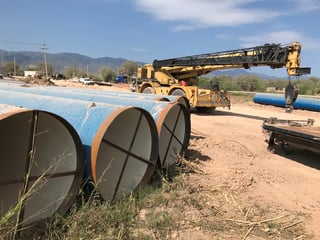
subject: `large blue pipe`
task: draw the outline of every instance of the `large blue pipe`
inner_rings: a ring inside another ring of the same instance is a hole
[[[81,92],[87,92],[100,95],[106,95],[117,96],[135,99],[148,100],[165,101],[176,102],[181,104],[186,107],[189,112],[190,110],[190,105],[189,101],[185,96],[169,95],[164,95],[148,93],[142,93],[130,92],[120,91],[122,92],[116,91],[102,90],[83,88],[69,88],[67,88],[72,90],[70,91]],[[57,87],[60,88],[62,87]]]
[[[146,110],[136,107],[127,107],[110,104],[96,103],[80,100],[52,97],[37,94],[32,94],[0,90],[0,103],[47,111],[54,113],[62,117],[66,120],[75,128],[79,135],[85,148],[86,164],[86,175],[89,175],[88,168],[91,167],[91,175],[99,191],[104,199],[110,200],[129,192],[133,190],[138,184],[148,182],[152,175],[158,158],[158,138],[156,125],[152,117]]]
[[[168,167],[174,163],[176,158],[172,157],[181,154],[188,147],[190,136],[191,128],[189,111],[184,107],[175,103],[172,103],[150,100],[150,97],[144,97],[150,94],[138,94],[132,93],[128,95],[119,93],[111,94],[106,94],[107,91],[87,91],[79,89],[73,89],[57,87],[23,87],[15,85],[0,85],[0,89],[4,89],[12,91],[29,93],[66,98],[83,100],[93,102],[99,102],[127,106],[134,106],[142,108],[150,112],[156,122],[159,136],[159,159],[162,167]],[[131,97],[135,95],[135,99]]]
[[[257,93],[256,93],[253,99],[255,103],[270,105],[281,107],[285,107],[286,103],[284,95],[277,94]],[[293,107],[296,109],[300,109],[314,111],[320,111],[320,98],[302,97],[298,96],[297,100],[294,102]]]
[[[0,147],[1,151],[0,160],[1,165],[0,170],[0,201],[1,205],[0,218],[3,218],[5,214],[11,211],[21,201],[23,201],[21,212],[18,222],[19,227],[23,227],[43,221],[51,217],[56,213],[62,214],[66,212],[70,207],[79,191],[83,179],[84,163],[84,153],[81,141],[74,128],[64,119],[52,113],[38,110],[33,110],[0,104]],[[14,217],[8,220],[16,224],[18,212],[14,212]]]
[[[140,93],[125,91],[114,91],[97,89],[85,88],[66,87],[48,86],[41,86],[35,87],[31,85],[25,85],[23,86],[36,88],[47,89],[53,91],[53,90],[61,92],[69,92],[84,93],[88,93],[96,95],[105,95],[123,97],[130,98],[134,100],[138,99],[138,100],[161,101],[165,101],[176,102],[181,104],[186,107],[189,112],[190,110],[190,104],[188,100],[185,96],[166,95],[152,94]],[[7,90],[13,89],[11,88],[16,86],[17,88],[18,84],[8,83],[6,84],[0,84],[0,89]]]

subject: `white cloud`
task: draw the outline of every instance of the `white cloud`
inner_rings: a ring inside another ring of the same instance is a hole
[[[294,7],[295,5],[295,10],[298,12],[305,12],[314,11],[320,9],[320,4],[319,0],[289,0],[289,3],[293,3]]]
[[[303,34],[299,32],[287,30],[282,30],[284,31],[278,31],[257,33],[255,36],[246,36],[240,37],[240,41],[242,41],[242,47],[249,47],[263,44],[268,43],[272,43],[289,44],[294,41],[297,41],[301,43],[303,51],[320,51],[320,40],[307,37]]]
[[[174,28],[177,30],[187,30],[206,27],[217,26],[236,26],[251,23],[262,22],[286,13],[276,10],[257,8],[253,8],[253,3],[261,2],[258,0],[224,0],[222,1],[208,0],[136,0],[139,9],[152,15],[156,19],[164,21],[173,21],[179,24]]]
[[[268,8],[266,8],[266,1],[258,0],[174,0],[134,0],[138,9],[151,15],[157,20],[173,22],[174,26],[171,28],[175,31],[182,31],[191,30],[208,27],[213,27],[220,26],[224,27],[233,26],[240,26],[246,24],[251,24],[269,21],[275,17],[303,13],[320,9],[320,0],[280,0],[268,0]]]

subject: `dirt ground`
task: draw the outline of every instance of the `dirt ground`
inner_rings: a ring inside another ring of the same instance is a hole
[[[283,214],[304,215],[302,222],[308,234],[312,234],[315,239],[320,239],[320,230],[319,226],[320,218],[320,170],[320,155],[302,150],[291,148],[287,154],[281,149],[276,149],[275,153],[268,152],[265,136],[262,132],[262,126],[263,120],[273,116],[282,119],[305,120],[311,118],[315,120],[315,125],[320,126],[320,113],[298,110],[291,113],[285,113],[283,109],[271,106],[259,105],[252,102],[234,102],[230,110],[219,109],[210,115],[191,114],[192,126],[192,138],[190,147],[198,150],[202,156],[207,156],[210,160],[203,163],[208,184],[220,186],[227,185],[237,193],[241,203],[245,206],[256,204],[270,208],[275,212],[275,216]]]
[[[231,109],[219,109],[208,115],[191,113],[191,123],[192,129],[190,143],[187,158],[200,161],[200,166],[204,174],[196,174],[189,177],[194,183],[195,191],[199,193],[200,189],[223,192],[224,200],[212,195],[211,208],[219,209],[225,211],[224,219],[239,224],[248,224],[244,233],[230,231],[214,239],[262,239],[255,236],[253,230],[258,224],[253,225],[248,219],[262,224],[272,220],[276,221],[282,219],[287,222],[283,228],[288,228],[301,226],[302,232],[287,238],[283,236],[275,239],[320,239],[320,155],[291,147],[287,153],[281,149],[276,149],[274,153],[268,151],[265,136],[262,131],[262,121],[273,116],[280,119],[303,120],[311,118],[315,120],[315,126],[320,126],[320,113],[295,109],[292,113],[287,113],[281,108],[256,104],[251,101],[245,101],[233,99]],[[213,239],[203,231],[195,229],[194,231],[187,230],[185,234],[180,235],[180,240],[184,236],[190,239]],[[128,87],[124,84],[121,88],[92,86],[92,88],[101,88],[114,91],[128,91]],[[231,210],[223,209],[223,201],[229,201],[234,208],[230,213],[225,212]],[[261,230],[266,232],[271,231],[271,226],[265,227]],[[63,81],[58,84],[63,85]]]

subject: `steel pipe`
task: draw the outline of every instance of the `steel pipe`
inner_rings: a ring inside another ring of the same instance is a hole
[[[190,114],[185,107],[181,106],[180,104],[147,100],[144,95],[149,95],[147,94],[138,94],[132,93],[128,95],[119,93],[111,94],[104,94],[105,91],[87,91],[79,89],[73,89],[57,87],[31,87],[11,86],[7,86],[6,89],[13,91],[30,93],[72,99],[76,99],[94,102],[98,102],[128,106],[133,106],[142,108],[150,112],[156,122],[159,136],[159,159],[162,167],[167,168],[175,162],[176,156],[186,150],[189,144],[191,128],[190,119]],[[137,98],[132,98],[133,95],[142,96]],[[0,89],[5,88],[0,85]]]
[[[117,91],[101,90],[97,89],[85,88],[68,88],[70,87],[66,88],[72,90],[70,91],[81,92],[85,92],[92,93],[100,95],[107,95],[124,97],[136,99],[147,100],[165,101],[176,102],[181,104],[187,108],[187,110],[190,110],[190,104],[188,100],[185,96],[170,95],[166,95],[147,93],[141,93],[125,91],[121,91],[121,92]],[[57,88],[52,86],[51,86],[48,88]],[[57,87],[60,88],[62,87]]]
[[[86,177],[89,177],[89,168],[95,184],[102,197],[106,200],[112,200],[120,196],[127,194],[133,190],[140,184],[146,183],[150,180],[158,158],[159,145],[156,125],[150,114],[142,108],[121,106],[108,104],[96,103],[86,101],[45,96],[37,94],[32,94],[0,90],[0,103],[4,103],[13,105],[39,109],[52,112],[66,119],[75,129],[78,133],[84,146],[85,154]]]
[[[0,219],[11,214],[9,221],[22,227],[33,225],[51,217],[56,213],[63,214],[69,209],[79,191],[82,181],[84,169],[84,154],[81,141],[78,135],[72,126],[65,120],[55,114],[44,111],[36,110],[32,110],[0,104],[0,137],[1,155],[0,159],[1,163],[0,174]]]
[[[46,90],[62,92],[66,92],[85,93],[104,96],[106,95],[111,96],[124,97],[128,99],[137,100],[155,101],[159,101],[176,102],[181,104],[186,107],[187,111],[190,111],[190,104],[188,100],[185,96],[167,95],[151,94],[143,93],[127,92],[123,91],[123,92],[116,91],[104,90],[85,88],[66,87],[48,86],[39,86],[35,87],[31,85],[25,85],[21,86],[21,84],[8,83],[6,84],[0,84],[0,89],[5,90],[13,90],[20,87],[26,88],[30,88],[42,90]]]
[[[284,95],[276,94],[256,93],[253,99],[255,103],[270,105],[281,107],[285,107],[286,105],[286,101]],[[299,96],[293,104],[293,108],[297,109],[301,109],[313,111],[320,111],[320,98],[303,97]]]

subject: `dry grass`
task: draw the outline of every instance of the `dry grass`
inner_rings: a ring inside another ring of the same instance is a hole
[[[66,217],[58,216],[48,228],[46,239],[53,239],[187,239],[298,239],[307,239],[304,226],[304,221],[309,218],[305,214],[297,212],[289,212],[285,210],[273,208],[254,201],[243,202],[239,193],[233,191],[227,186],[215,188],[209,185],[202,185],[197,179],[206,177],[200,163],[195,163],[179,157],[178,164],[166,174],[158,173],[150,185],[139,189],[130,196],[113,203],[100,201],[97,196],[87,200],[82,199],[78,204],[74,206]]]
[[[48,225],[43,235],[34,236],[34,239],[144,239],[229,239],[307,239],[304,223],[308,216],[298,212],[291,212],[281,209],[275,209],[271,206],[259,203],[254,200],[245,201],[240,197],[241,193],[233,190],[227,184],[222,187],[202,184],[199,180],[207,178],[200,161],[189,161],[180,155],[177,159],[177,164],[165,173],[157,171],[152,182],[148,186],[142,187],[128,197],[124,197],[114,202],[106,202],[101,200],[98,194],[94,192],[89,196],[80,190],[78,199],[66,215],[62,216],[56,215]]]

